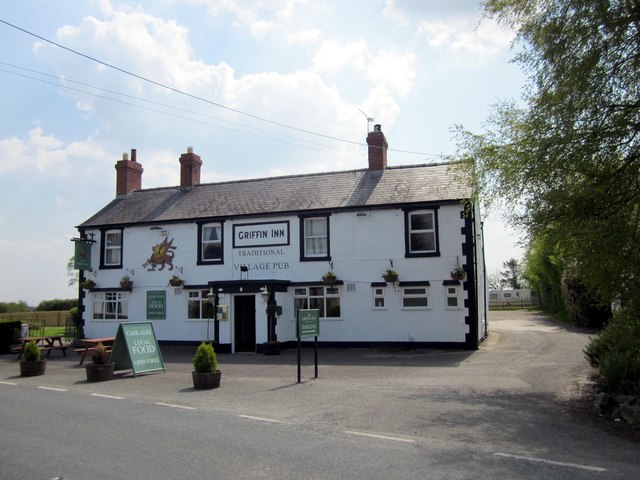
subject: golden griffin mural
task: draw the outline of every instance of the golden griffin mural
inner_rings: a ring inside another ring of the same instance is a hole
[[[160,266],[159,271],[164,270],[165,266],[169,266],[168,270],[173,270],[173,266],[174,250],[178,248],[172,245],[173,239],[170,242],[166,236],[162,243],[157,244],[152,247],[152,252],[150,257],[146,262],[142,264],[142,267],[147,269],[147,271],[155,271],[158,266]]]

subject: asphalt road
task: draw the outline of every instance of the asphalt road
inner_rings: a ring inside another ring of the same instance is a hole
[[[320,350],[319,378],[313,379],[313,352],[304,351],[302,384],[297,384],[296,351],[286,351],[276,358],[259,355],[218,355],[219,367],[223,372],[221,388],[213,391],[193,391],[190,377],[192,348],[162,348],[167,372],[135,377],[128,372],[109,382],[89,384],[75,357],[64,358],[53,352],[44,377],[20,378],[14,356],[0,356],[0,479],[152,479],[197,478],[236,479],[352,479],[469,479],[478,477],[520,479],[636,479],[640,470],[640,445],[610,435],[570,407],[588,382],[589,368],[581,354],[589,335],[564,327],[538,314],[505,312],[491,314],[490,336],[478,351],[388,350]]]

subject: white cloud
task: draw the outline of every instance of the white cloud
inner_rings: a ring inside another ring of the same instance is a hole
[[[367,46],[365,40],[360,40],[349,42],[341,42],[337,40],[328,40],[323,43],[313,56],[313,64],[317,71],[333,75],[347,66],[351,66],[357,70],[363,70],[367,62]]]
[[[289,33],[287,36],[287,40],[289,43],[298,44],[317,43],[322,37],[322,32],[317,29],[307,29],[303,30],[300,30],[293,33]]]
[[[477,25],[468,19],[458,19],[449,21],[422,19],[417,26],[416,36],[425,40],[430,47],[443,49],[451,52],[476,58],[492,55],[509,49],[514,36],[513,32],[505,29],[492,20],[485,19]]]
[[[29,172],[37,172],[55,176],[60,176],[66,168],[66,162],[68,158],[68,154],[61,141],[50,135],[43,134],[43,129],[39,126],[28,132],[27,137],[23,139],[14,136],[9,138],[0,139],[0,157],[10,160],[0,163],[0,174],[18,170],[23,170]]]
[[[80,176],[89,179],[95,176],[104,177],[105,158],[113,158],[113,156],[105,153],[105,149],[91,138],[66,144],[51,134],[44,134],[42,128],[39,126],[29,131],[25,138],[11,137],[0,140],[0,157],[10,160],[0,163],[0,175],[14,173],[20,176],[28,177],[30,182],[40,185],[47,185],[54,188],[58,193],[52,195],[51,200],[55,206],[67,207],[78,204],[74,194],[78,192]]]
[[[272,31],[276,28],[276,24],[272,22],[261,20],[250,23],[249,29],[252,35],[257,38],[264,38],[268,33]]]
[[[394,92],[402,96],[407,95],[413,87],[416,75],[415,70],[415,56],[412,54],[400,54],[394,51],[384,50],[377,55],[367,64],[367,76],[374,86],[388,88],[390,92]]]

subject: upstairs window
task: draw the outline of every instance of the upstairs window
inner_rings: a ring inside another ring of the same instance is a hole
[[[330,258],[329,237],[329,216],[321,216],[317,217],[301,217],[301,261],[310,260],[327,260]]]
[[[198,264],[219,264],[223,263],[223,233],[222,222],[213,222],[209,223],[199,224],[198,228],[199,232]]]
[[[122,268],[122,229],[114,229],[110,230],[106,230],[102,232],[101,268]]]
[[[439,247],[437,227],[437,209],[423,209],[425,210],[406,211],[405,216],[406,244],[406,256],[435,256],[439,255]]]

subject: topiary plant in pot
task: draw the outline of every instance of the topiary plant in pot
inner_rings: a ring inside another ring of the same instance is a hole
[[[46,359],[41,359],[41,351],[35,341],[30,341],[25,345],[22,359],[20,362],[20,374],[25,377],[43,375],[46,369]]]
[[[109,361],[109,353],[104,345],[100,341],[92,352],[92,362],[86,365],[87,382],[98,382],[112,379],[114,371],[114,363]]]
[[[194,369],[192,373],[193,384],[195,389],[207,389],[218,388],[220,385],[221,373],[217,368],[217,359],[212,343],[202,342],[198,348],[192,362]]]

